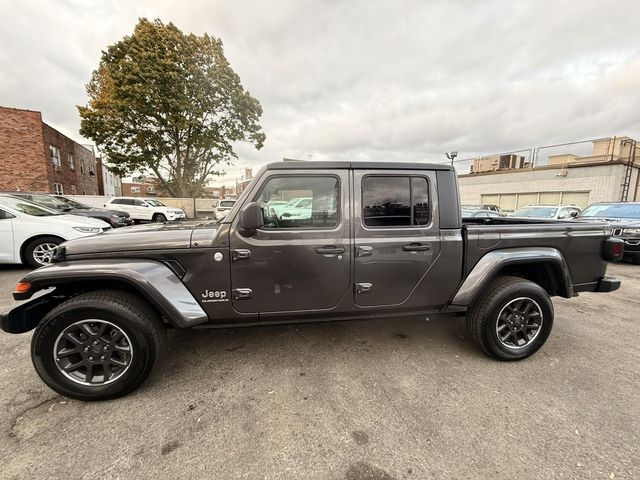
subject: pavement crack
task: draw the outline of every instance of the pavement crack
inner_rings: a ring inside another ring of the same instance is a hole
[[[55,395],[48,397],[34,405],[23,409],[14,414],[9,426],[8,437],[13,438],[17,440],[17,436],[15,431],[18,421],[30,412],[48,403],[54,402],[60,398],[62,398],[61,395],[55,394]]]

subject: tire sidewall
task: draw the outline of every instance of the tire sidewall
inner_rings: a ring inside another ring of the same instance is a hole
[[[553,305],[546,291],[538,285],[530,283],[522,283],[509,286],[503,294],[491,301],[486,310],[486,319],[483,331],[484,339],[489,349],[496,353],[499,358],[506,360],[516,360],[525,358],[533,354],[543,346],[552,330],[554,313]],[[523,297],[532,299],[538,304],[542,312],[542,322],[541,329],[536,338],[524,348],[514,349],[508,348],[500,342],[496,330],[496,326],[501,310],[511,301]]]
[[[166,223],[167,221],[167,217],[163,214],[159,213],[154,215],[153,220],[156,223]]]
[[[44,319],[32,337],[31,353],[33,364],[38,374],[47,385],[59,393],[68,396],[81,399],[112,398],[122,395],[135,388],[144,378],[149,368],[151,346],[148,337],[139,328],[135,328],[130,319],[121,311],[106,305],[95,306],[78,305]],[[125,332],[131,342],[133,354],[131,364],[123,375],[111,383],[98,386],[88,386],[75,383],[60,372],[55,363],[54,354],[54,348],[56,340],[62,331],[75,322],[90,319],[103,320],[114,324]]]

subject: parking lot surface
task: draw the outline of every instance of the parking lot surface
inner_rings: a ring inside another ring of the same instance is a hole
[[[144,386],[125,398],[101,403],[85,403],[58,396],[41,382],[32,368],[29,353],[31,333],[19,335],[0,334],[0,478],[169,478],[316,479],[379,480],[443,478],[567,478],[640,479],[640,266],[620,264],[611,266],[608,273],[623,279],[621,290],[610,294],[583,294],[572,300],[554,299],[556,314],[554,329],[546,345],[535,356],[517,363],[497,363],[478,352],[466,337],[463,318],[396,319],[219,330],[170,331],[168,353]],[[10,292],[26,269],[0,266],[0,307],[5,309],[12,304]]]

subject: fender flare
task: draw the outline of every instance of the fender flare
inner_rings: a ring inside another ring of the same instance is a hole
[[[14,293],[14,299],[19,300],[30,298],[35,292],[52,287],[61,287],[67,284],[88,281],[118,281],[130,286],[138,292],[172,324],[177,327],[188,327],[208,321],[208,317],[198,302],[176,274],[165,264],[159,261],[144,259],[106,259],[102,260],[82,260],[54,263],[35,270],[25,276],[20,282],[32,284],[27,293]]]
[[[550,263],[559,268],[563,276],[559,280],[563,290],[563,296],[569,298],[573,296],[573,288],[568,267],[563,255],[560,251],[554,248],[545,247],[525,248],[527,247],[490,251],[478,261],[451,300],[451,305],[468,307],[496,276],[501,269],[507,266],[516,265]]]

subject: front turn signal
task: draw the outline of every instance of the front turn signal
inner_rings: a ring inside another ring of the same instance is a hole
[[[24,293],[28,292],[31,287],[31,283],[27,282],[21,282],[17,284],[16,289],[16,293]]]

